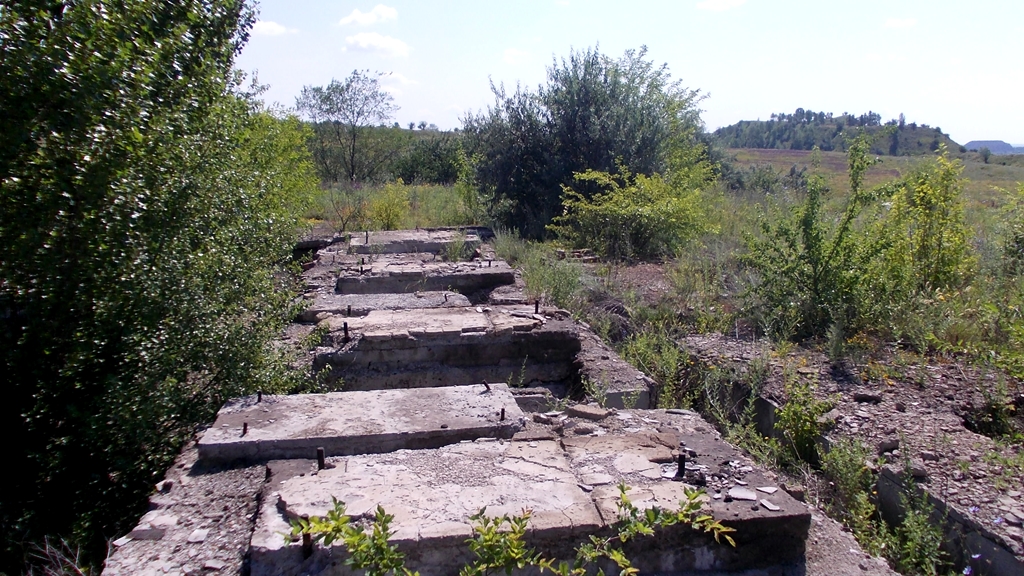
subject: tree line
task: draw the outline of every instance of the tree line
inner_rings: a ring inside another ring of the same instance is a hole
[[[934,153],[944,146],[948,149],[966,152],[964,148],[953,141],[937,127],[906,121],[903,114],[883,123],[881,115],[871,111],[860,115],[845,113],[840,115],[801,108],[797,108],[792,114],[774,112],[767,121],[741,121],[735,124],[717,129],[714,133],[715,142],[726,148],[746,148],[812,150],[816,147],[824,151],[847,151],[848,143],[855,132],[862,132],[876,136],[871,143],[870,153],[889,155],[916,155]]]
[[[497,224],[536,239],[553,235],[552,220],[563,212],[563,196],[569,187],[588,200],[603,189],[598,180],[576,178],[587,170],[625,175],[674,175],[674,189],[701,184],[713,171],[697,105],[702,95],[672,79],[668,70],[647,60],[645,47],[612,59],[593,47],[552,62],[545,83],[532,90],[518,85],[514,91],[492,85],[495,103],[482,112],[465,116],[461,130],[417,136],[390,123],[395,109],[390,95],[379,86],[380,73],[356,70],[344,81],[333,80],[327,87],[306,86],[295,104],[313,128],[310,146],[320,177],[326,185],[350,185],[391,179],[446,184],[459,177],[470,180],[487,202],[489,217]]]

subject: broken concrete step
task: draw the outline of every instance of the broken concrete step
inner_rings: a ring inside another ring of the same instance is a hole
[[[199,457],[203,462],[266,461],[271,459],[316,458],[318,447],[324,448],[327,456],[387,452],[401,449],[432,448],[479,438],[510,438],[524,426],[523,415],[505,384],[458,387],[278,396],[265,395],[260,399],[250,396],[230,402],[221,409],[213,426],[204,433],[198,444]]]
[[[485,506],[488,516],[517,515],[527,508],[532,511],[527,534],[528,543],[550,557],[572,558],[574,546],[594,535],[608,534],[617,519],[618,481],[631,485],[630,498],[639,508],[654,506],[675,509],[684,497],[685,484],[666,479],[662,460],[672,452],[646,434],[573,439],[568,452],[559,442],[547,440],[524,442],[475,441],[435,449],[335,458],[333,466],[314,475],[296,475],[277,484],[265,494],[250,546],[252,574],[351,574],[343,561],[345,553],[340,547],[318,548],[306,559],[300,543],[286,543],[280,534],[289,532],[289,518],[327,514],[334,497],[346,503],[348,514],[355,518],[371,515],[378,504],[394,517],[392,542],[406,555],[407,567],[426,576],[455,573],[473,557],[464,541],[473,534],[469,517]],[[745,502],[725,502],[703,497],[708,511],[725,524],[736,528],[737,548],[715,543],[710,536],[692,531],[688,526],[676,526],[660,532],[657,538],[637,539],[628,546],[628,555],[642,572],[677,572],[681,570],[741,570],[773,566],[801,559],[811,517],[805,506],[781,492],[771,497],[775,511]],[[699,439],[684,435],[690,445],[733,452],[710,432]],[[583,477],[600,480],[601,486],[584,486]],[[720,455],[711,452],[707,462],[714,463]]]
[[[318,294],[308,308],[301,312],[297,319],[301,322],[314,323],[331,315],[344,316],[364,316],[375,310],[416,309],[454,307],[467,307],[471,304],[466,297],[458,293],[447,291],[431,292],[366,294],[338,294],[332,293]]]
[[[652,379],[622,359],[593,333],[583,331],[580,335],[581,349],[577,357],[577,365],[581,367],[579,374],[588,394],[600,401],[604,407],[625,408],[649,408],[654,406],[653,392],[657,386]]]
[[[515,283],[514,271],[505,261],[443,262],[424,262],[417,259],[392,258],[380,259],[366,266],[351,266],[341,269],[334,290],[340,294],[363,294],[402,293],[432,291],[454,291],[466,294]]]
[[[362,318],[329,318],[324,322],[331,328],[326,341],[337,349],[320,349],[314,360],[314,370],[331,369],[328,381],[343,378],[347,390],[363,390],[461,385],[495,381],[540,382],[560,382],[573,378],[578,371],[575,362],[580,346],[577,327],[570,319],[533,314],[533,307],[473,307],[415,310],[375,311]]]
[[[365,232],[352,234],[349,246],[352,253],[367,254],[420,253],[424,252],[435,253],[444,252],[453,242],[462,242],[466,249],[472,250],[479,246],[484,238],[493,237],[493,233],[487,228],[466,227],[468,228],[452,228]]]

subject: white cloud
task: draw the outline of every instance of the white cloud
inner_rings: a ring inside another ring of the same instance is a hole
[[[917,20],[914,18],[906,18],[902,19],[898,18],[888,18],[885,23],[885,27],[890,28],[911,28],[917,24]]]
[[[360,33],[353,36],[346,37],[346,42],[350,45],[357,49],[370,52],[376,52],[386,56],[404,57],[408,56],[409,48],[406,43],[398,39],[376,33]]]
[[[697,9],[717,12],[729,10],[745,4],[746,0],[705,0],[696,4]]]
[[[522,51],[514,48],[509,48],[504,50],[503,57],[504,62],[511,65],[518,65],[524,62],[526,58],[530,55],[529,52]]]
[[[253,25],[252,32],[253,35],[262,36],[278,36],[297,33],[299,29],[289,28],[272,21],[265,21],[259,20]]]
[[[379,4],[371,10],[365,13],[358,9],[354,9],[350,15],[342,19],[339,23],[341,25],[346,25],[354,23],[364,26],[370,25],[379,22],[396,19],[398,14],[395,8],[386,6],[382,4]]]
[[[407,77],[399,73],[392,72],[387,75],[383,80],[384,81],[392,80],[396,81],[400,84],[404,85],[408,85],[417,84],[418,82]]]

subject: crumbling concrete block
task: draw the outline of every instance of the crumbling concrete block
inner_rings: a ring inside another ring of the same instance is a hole
[[[523,427],[525,418],[505,384],[473,386],[278,396],[247,397],[230,402],[221,409],[214,424],[203,434],[198,444],[200,460],[204,462],[254,462],[286,458],[317,458],[317,448],[324,448],[326,456],[387,452],[400,449],[431,448],[478,438],[510,438]]]

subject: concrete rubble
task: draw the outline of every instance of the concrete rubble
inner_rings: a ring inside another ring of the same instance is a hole
[[[783,574],[801,573],[812,512],[718,435],[698,414],[683,410],[653,410],[653,381],[629,365],[565,312],[525,300],[519,275],[488,252],[489,230],[477,228],[364,233],[309,246],[318,252],[303,274],[311,307],[299,320],[317,324],[322,337],[308,358],[314,370],[342,384],[340,392],[291,396],[256,395],[230,401],[221,409],[215,422],[184,450],[151,499],[151,509],[132,532],[115,541],[103,574],[350,574],[338,545],[309,548],[286,537],[292,519],[325,514],[337,497],[356,521],[366,520],[379,505],[395,516],[393,541],[406,555],[408,567],[425,575],[454,574],[469,557],[470,516],[485,507],[489,516],[532,511],[527,538],[531,546],[553,557],[568,559],[589,535],[607,534],[616,521],[620,482],[630,487],[629,498],[639,507],[676,507],[687,487],[704,487],[703,508],[735,531],[736,549],[683,526],[672,527],[655,539],[635,539],[625,550],[642,572],[711,573],[762,570]],[[469,263],[436,262],[448,242],[463,242],[479,256]],[[457,295],[448,282],[462,274],[468,289]],[[604,405],[577,403],[584,388]],[[501,293],[497,301],[489,300],[488,289]]]

